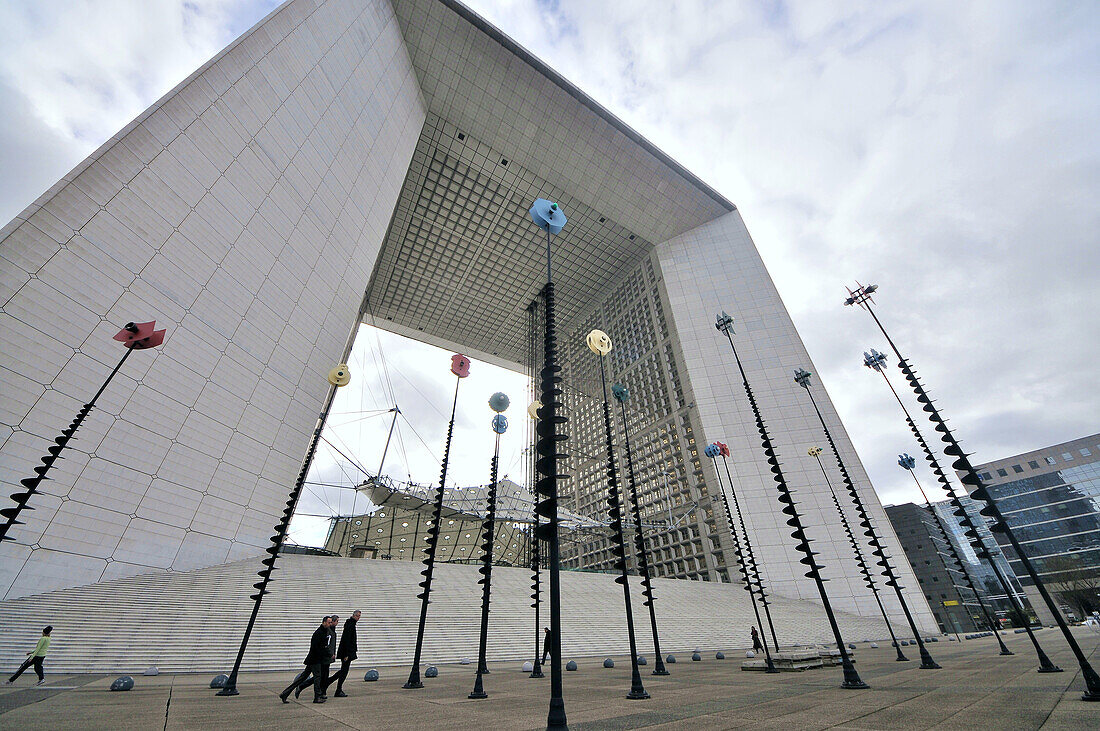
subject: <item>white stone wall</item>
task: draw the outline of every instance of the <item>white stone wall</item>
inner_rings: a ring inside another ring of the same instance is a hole
[[[155,319],[168,333],[161,349],[134,352],[57,464],[11,534],[17,541],[0,544],[0,597],[9,598],[149,571],[192,569],[262,552],[300,466],[328,385],[324,376],[343,354],[425,116],[425,105],[391,6],[384,0],[293,0],[277,10],[144,113],[0,231],[0,503],[29,475],[53,439],[99,386],[123,352],[111,337],[126,321]]]
[[[814,373],[813,392],[852,478],[896,568],[918,626],[932,633],[937,626],[893,530],[817,373],[738,212],[733,212],[657,246],[657,253],[672,321],[705,433],[697,438],[698,449],[715,440],[728,443],[732,454],[731,465],[745,517],[766,582],[777,594],[820,602],[813,580],[807,579],[780,505],[776,487],[763,454],[760,439],[728,341],[714,328],[715,315],[725,309],[734,319],[735,343],[779,457],[784,474],[823,568],[830,599],[837,609],[869,617],[879,614],[874,598],[863,583],[817,462],[806,454],[811,446],[823,447],[822,460],[869,558],[865,539],[810,400],[793,381],[793,371],[800,366]],[[902,625],[906,622],[892,589],[883,586],[882,597],[888,613]]]

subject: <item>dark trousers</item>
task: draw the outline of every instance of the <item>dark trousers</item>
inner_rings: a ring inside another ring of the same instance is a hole
[[[545,665],[548,659],[551,655],[551,647],[544,647],[543,652],[542,658],[540,661],[541,664]]]
[[[325,695],[329,671],[329,663],[319,663],[314,665],[310,666],[310,671],[313,675],[314,699],[318,699]]]
[[[328,679],[326,683],[326,689],[335,682],[337,692],[342,691],[342,686],[348,675],[352,659],[348,658],[342,658],[339,670]]]
[[[35,672],[40,680],[44,680],[43,664],[44,660],[44,656],[29,657],[9,679],[10,682],[14,682],[20,675],[33,665]]]

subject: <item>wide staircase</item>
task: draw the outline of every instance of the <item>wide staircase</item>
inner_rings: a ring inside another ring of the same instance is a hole
[[[34,645],[43,625],[54,625],[53,641],[46,664],[49,672],[138,673],[152,665],[164,672],[226,672],[231,668],[254,602],[248,598],[260,566],[258,557],[229,564],[182,573],[149,574],[0,602],[0,668],[15,668]],[[299,668],[321,616],[337,612],[343,620],[359,608],[359,667],[410,664],[419,617],[418,585],[422,564],[412,562],[288,555],[281,557],[243,661],[243,671]],[[710,652],[746,647],[754,617],[748,594],[738,585],[656,578],[654,584],[661,648],[683,662],[694,648]],[[621,587],[609,574],[562,572],[562,641],[564,658],[607,655],[621,658],[629,652]],[[436,567],[422,659],[425,664],[477,659],[481,590],[475,565],[441,564]],[[495,566],[488,643],[489,660],[528,659],[534,654],[536,631],[530,597],[530,570]],[[774,597],[773,616],[781,645],[828,643],[833,639],[822,608],[817,604]],[[888,635],[883,622],[841,613],[837,616],[847,642],[879,640]],[[638,581],[632,576],[631,589],[639,651],[652,659],[651,632]],[[548,625],[547,584],[544,571],[542,625]]]

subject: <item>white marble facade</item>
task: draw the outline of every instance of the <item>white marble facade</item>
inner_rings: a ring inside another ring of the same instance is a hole
[[[386,0],[293,1],[282,6],[123,129],[0,232],[0,470],[5,501],[114,366],[123,350],[111,337],[126,321],[155,319],[168,333],[161,349],[135,352],[85,422],[22,518],[0,549],[0,597],[9,598],[154,570],[186,570],[263,552],[298,470],[328,387],[325,375],[342,358],[425,116],[423,100],[393,9]]]

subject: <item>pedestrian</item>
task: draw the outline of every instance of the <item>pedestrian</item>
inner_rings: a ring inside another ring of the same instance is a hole
[[[314,682],[314,703],[324,703],[326,699],[323,694],[324,689],[323,682],[327,676],[328,666],[332,661],[335,649],[334,631],[329,631],[334,627],[333,618],[331,615],[324,617],[319,627],[313,632],[308,653],[303,663],[306,667],[279,696],[283,703],[287,703],[290,692],[296,692],[296,698],[312,678]]]
[[[356,610],[352,614],[340,636],[339,646],[336,652],[336,657],[341,663],[340,669],[327,681],[326,688],[334,682],[336,683],[336,690],[333,697],[348,697],[342,687],[348,675],[351,662],[357,658],[357,633],[356,626],[361,614],[360,610]]]
[[[40,686],[45,683],[43,667],[43,662],[49,648],[51,640],[52,626],[46,626],[42,631],[42,635],[39,639],[33,651],[27,653],[28,658],[20,667],[4,684],[11,685],[25,671],[33,665],[35,672],[38,677],[38,681],[35,686]]]
[[[756,627],[752,625],[751,631],[751,635],[753,643],[753,652],[760,652],[764,650],[759,634]]]
[[[551,630],[548,628],[544,628],[543,656],[542,654],[541,664],[546,664],[548,658],[552,652],[553,636]]]

